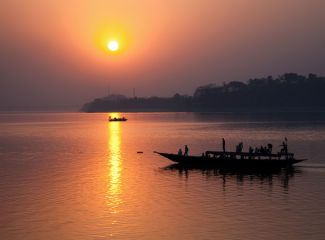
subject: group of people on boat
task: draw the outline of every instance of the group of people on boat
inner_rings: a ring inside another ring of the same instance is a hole
[[[270,144],[268,144],[265,146],[261,145],[259,148],[257,147],[256,146],[254,150],[250,145],[249,148],[249,153],[264,154],[272,154],[273,145],[269,143]]]
[[[268,155],[272,154],[273,146],[271,143],[269,143],[265,146],[261,145],[260,147],[255,147],[255,149],[251,146],[249,146],[248,153],[251,154],[255,154]],[[280,146],[282,147],[280,151],[280,154],[284,154],[284,155],[288,154],[288,146],[287,139],[285,136],[285,139]],[[188,156],[189,152],[189,149],[187,145],[185,145],[184,148],[184,155],[181,147],[178,151],[178,155],[183,156],[181,155]],[[241,154],[243,151],[243,142],[241,142],[237,145],[236,146],[236,152],[237,154]],[[226,151],[226,142],[224,138],[222,138],[222,149],[225,154]],[[202,156],[206,155],[203,152]]]
[[[257,154],[261,154],[265,155],[272,154],[273,146],[271,143],[269,143],[265,146],[261,145],[260,147],[255,147],[255,149],[251,146],[249,146],[248,153],[253,154],[253,153]],[[281,154],[288,154],[288,146],[287,139],[285,136],[285,139],[280,146],[282,147],[280,151]],[[243,147],[243,142],[240,142],[236,147],[236,153],[242,153]],[[223,152],[225,152],[225,140],[226,139],[222,138],[222,144]]]

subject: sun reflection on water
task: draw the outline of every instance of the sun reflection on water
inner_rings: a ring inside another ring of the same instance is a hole
[[[122,201],[120,197],[121,193],[121,175],[122,171],[121,152],[121,129],[120,122],[108,122],[108,186],[106,196],[107,200],[107,204],[110,208],[112,213],[117,213],[120,205]],[[116,115],[114,113],[114,118]]]

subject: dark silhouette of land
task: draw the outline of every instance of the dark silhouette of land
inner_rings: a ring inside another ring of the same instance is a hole
[[[295,73],[287,73],[275,78],[271,76],[264,78],[249,79],[247,83],[236,81],[225,83],[221,86],[213,84],[198,87],[192,96],[176,94],[171,98],[156,97],[142,98],[136,97],[130,98],[120,95],[112,95],[105,97],[96,99],[91,102],[84,105],[81,110],[85,112],[111,112],[115,111],[132,112],[171,111],[201,112],[216,111],[222,111],[263,110],[267,111],[274,110],[325,110],[325,77],[310,74],[306,77]]]

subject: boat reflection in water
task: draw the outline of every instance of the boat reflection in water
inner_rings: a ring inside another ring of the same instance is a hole
[[[289,180],[297,174],[303,174],[299,167],[275,168],[266,169],[246,168],[218,168],[211,166],[200,166],[194,165],[176,164],[172,164],[161,169],[165,171],[178,172],[179,176],[184,177],[187,179],[191,176],[199,173],[208,177],[213,176],[222,180],[223,187],[225,187],[227,182],[232,182],[236,181],[237,183],[241,184],[245,182],[261,184],[267,184],[272,186],[275,180],[280,183],[283,188],[287,189],[289,186]]]
[[[108,124],[108,185],[106,197],[107,199],[107,204],[110,208],[111,213],[115,213],[119,212],[119,207],[122,202],[120,195],[121,195],[121,177],[122,171],[121,148],[121,127],[119,122],[113,122]]]

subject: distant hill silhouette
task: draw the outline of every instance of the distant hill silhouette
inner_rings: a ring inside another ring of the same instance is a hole
[[[153,111],[225,111],[250,110],[325,110],[325,77],[318,76],[315,74],[310,74],[306,77],[295,73],[286,73],[276,78],[270,76],[265,78],[249,79],[247,83],[236,81],[225,83],[221,87],[213,84],[198,87],[192,96],[176,94],[172,97],[168,98],[157,97],[141,98],[127,98],[121,95],[112,95],[102,98],[98,98],[91,102],[84,105],[81,110],[85,112],[107,112],[118,111],[131,112],[142,111],[146,112]]]

